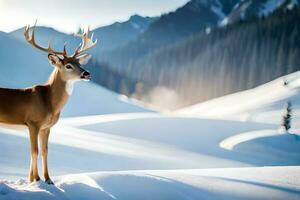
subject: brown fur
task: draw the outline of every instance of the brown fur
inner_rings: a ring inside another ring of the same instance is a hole
[[[89,31],[75,35],[82,39],[82,43],[77,47],[73,56],[67,57],[66,46],[65,44],[63,52],[54,51],[49,44],[47,49],[36,44],[34,36],[35,26],[33,28],[31,37],[29,34],[30,26],[25,27],[24,35],[27,42],[34,47],[42,51],[47,52],[49,61],[55,68],[48,81],[46,84],[34,86],[26,89],[16,89],[0,88],[0,123],[19,125],[23,125],[27,126],[29,130],[31,151],[31,161],[29,173],[29,182],[41,180],[38,174],[37,160],[38,154],[38,139],[41,143],[42,155],[43,169],[45,181],[49,184],[53,184],[49,176],[48,171],[47,157],[48,153],[48,141],[51,127],[56,124],[59,118],[61,110],[67,101],[69,96],[66,90],[67,82],[69,81],[84,80],[90,80],[90,74],[80,67],[82,63],[87,63],[90,57],[90,56],[84,52],[94,47],[97,42],[93,42],[91,37],[89,39]]]
[[[0,88],[0,123],[23,125],[27,126],[29,128],[31,145],[31,162],[29,174],[29,182],[36,181],[40,179],[38,174],[37,167],[38,143],[38,136],[41,143],[44,175],[45,179],[48,183],[52,183],[49,177],[47,163],[48,141],[50,130],[50,128],[58,121],[61,110],[67,101],[69,96],[66,92],[66,81],[62,80],[61,72],[55,68],[47,83],[43,85],[39,85],[24,89],[16,89]]]

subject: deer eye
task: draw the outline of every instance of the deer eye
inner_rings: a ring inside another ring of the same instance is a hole
[[[73,69],[73,67],[72,66],[68,64],[68,65],[65,66],[67,70],[68,69]]]

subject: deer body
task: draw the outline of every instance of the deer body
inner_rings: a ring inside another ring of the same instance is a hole
[[[0,122],[3,123],[23,125],[34,124],[42,129],[50,128],[56,123],[59,116],[61,110],[67,101],[69,96],[66,90],[67,83],[60,78],[59,73],[55,68],[54,71],[50,77],[49,81],[43,85],[39,85],[24,89],[14,89],[0,88]]]
[[[61,110],[66,103],[72,91],[72,85],[74,81],[81,80],[90,80],[90,75],[85,69],[81,68],[81,64],[86,64],[90,56],[86,54],[81,55],[85,51],[95,46],[97,42],[93,42],[91,38],[88,37],[89,31],[80,36],[82,39],[82,43],[76,50],[73,56],[67,56],[66,48],[64,48],[64,52],[57,52],[52,49],[49,42],[48,48],[41,47],[35,43],[34,36],[34,28],[31,37],[29,35],[29,26],[25,28],[24,34],[27,41],[33,46],[48,53],[49,63],[55,67],[47,82],[43,85],[37,85],[30,88],[22,89],[18,89],[0,88],[0,123],[19,125],[24,125],[28,127],[29,131],[30,141],[31,157],[30,168],[28,177],[30,182],[40,180],[38,172],[37,161],[39,150],[38,141],[41,145],[41,150],[44,176],[46,183],[53,184],[49,176],[47,159],[48,153],[48,141],[51,127],[55,125],[59,118]]]

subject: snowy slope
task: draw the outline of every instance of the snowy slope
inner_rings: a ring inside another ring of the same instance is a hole
[[[128,200],[155,199],[174,200],[174,199],[187,200],[195,199],[208,200],[218,199],[231,200],[235,199],[238,200],[248,199],[259,200],[271,200],[284,199],[295,200],[300,198],[300,167],[273,167],[271,168],[260,168],[226,169],[194,170],[158,171],[136,171],[106,172],[69,175],[55,178],[56,187],[50,186],[40,182],[38,183],[27,184],[23,179],[16,182],[4,181],[0,181],[0,198],[4,200],[13,199],[23,200],[32,199],[41,199],[46,200],[51,199],[68,199],[73,200],[86,199],[90,200],[94,199],[109,200],[117,199]]]
[[[90,117],[83,117],[90,120],[88,120],[90,124],[77,124],[75,118],[73,126],[69,120],[62,120],[52,131],[50,142],[50,163],[53,175],[59,175],[67,173],[76,173],[88,171],[108,170],[151,169],[164,169],[222,167],[231,167],[261,165],[265,165],[277,163],[293,164],[300,163],[300,160],[293,160],[288,157],[283,162],[280,158],[277,162],[270,163],[267,157],[262,160],[256,160],[256,156],[249,157],[245,161],[242,154],[227,151],[219,147],[219,143],[226,138],[242,132],[253,131],[260,129],[273,128],[269,125],[259,124],[245,124],[241,122],[218,121],[195,119],[166,117],[159,114],[150,113],[138,114],[119,114],[106,116]],[[4,128],[0,128],[1,148],[0,156],[2,160],[0,163],[0,177],[11,177],[26,176],[27,170],[27,163],[29,154],[27,144],[28,138],[28,134],[19,129],[17,131]],[[19,151],[13,151],[12,148],[17,144]],[[214,129],[214,125],[218,125],[218,129]],[[64,165],[58,164],[64,160]],[[13,173],[16,168],[18,173]],[[77,157],[83,160],[73,159]]]
[[[141,105],[137,102],[127,98],[127,97],[117,94],[91,82],[79,82],[75,83],[75,87],[72,95],[69,100],[67,104],[64,108],[62,112],[62,116],[64,117],[92,115],[106,114],[119,113],[125,113],[148,112],[152,112]]]
[[[300,161],[298,156],[295,152],[299,152],[299,145],[294,141],[293,146],[289,136],[278,139],[277,127],[271,124],[266,124],[221,120],[205,119],[163,115],[156,113],[132,113],[130,114],[117,114],[79,117],[63,119],[54,128],[50,137],[49,156],[50,172],[54,178],[56,186],[49,186],[42,182],[28,184],[25,180],[29,160],[28,135],[20,130],[12,130],[5,127],[0,127],[0,178],[0,199],[109,199],[172,199],[299,199],[299,167],[266,168],[261,166],[299,165]],[[85,173],[85,172],[120,170],[144,170],[142,171],[132,171]],[[207,168],[226,168],[233,167],[237,169],[204,169]],[[237,168],[247,166],[260,166],[256,168]],[[243,134],[252,136],[244,139]],[[231,143],[231,149],[226,147]],[[65,174],[84,173],[76,175]],[[161,171],[148,171],[153,169]]]
[[[58,175],[91,171],[107,170],[158,169],[212,168],[256,166],[293,165],[300,164],[300,159],[296,153],[299,149],[297,144],[288,148],[279,148],[283,145],[287,146],[293,138],[284,137],[279,140],[275,137],[278,135],[275,125],[216,120],[207,120],[196,118],[175,117],[152,113],[117,114],[63,119],[52,131],[50,142],[50,156],[51,174]],[[1,127],[0,134],[2,139],[0,143],[3,150],[0,154],[2,160],[0,164],[0,178],[26,176],[27,170],[26,162],[29,158],[27,143],[28,134],[21,131],[16,131]],[[245,140],[239,140],[233,144],[239,148],[226,149],[222,144],[238,134],[256,131],[273,132],[273,135],[266,135],[263,142],[256,142],[256,139],[262,136],[258,134],[245,144]],[[273,138],[277,139],[276,148],[271,149],[267,146]],[[260,152],[251,150],[262,146],[267,148],[260,148]],[[13,151],[14,145],[18,145],[19,151]],[[279,152],[282,156],[276,157]],[[60,165],[61,161],[65,165]]]
[[[52,70],[47,61],[47,56],[36,50],[25,43],[17,40],[5,33],[0,33],[0,59],[1,57],[0,66],[0,87],[27,87],[33,84],[36,84],[46,80],[48,75]],[[33,73],[37,75],[33,77]]]
[[[289,75],[282,77],[256,88],[244,91],[218,98],[202,103],[191,106],[177,111],[178,114],[184,114],[184,115],[201,117],[219,119],[230,119],[235,120],[268,123],[274,124],[278,126],[280,125],[284,109],[289,100],[292,104],[294,117],[293,118],[293,128],[299,128],[300,116],[299,118],[300,98],[300,72],[296,72]],[[286,81],[287,85],[284,84]]]
[[[64,117],[52,130],[49,147],[49,162],[50,174],[54,179],[56,186],[47,185],[42,181],[28,184],[24,179],[27,175],[29,160],[28,134],[26,130],[0,125],[0,199],[34,199],[131,199],[184,199],[296,199],[300,199],[299,167],[287,167],[300,164],[299,145],[295,135],[280,134],[277,130],[281,112],[284,105],[289,99],[295,107],[296,113],[299,100],[300,72],[278,79],[254,89],[227,96],[185,109],[173,114],[167,115],[151,112],[139,106],[134,102],[104,89],[94,84],[85,82],[77,83],[73,94],[63,113]],[[22,87],[35,82],[45,81],[51,69],[42,55],[34,52],[6,34],[0,32],[0,40],[4,46],[0,46],[0,56],[5,55],[1,66],[0,85]],[[12,53],[18,53],[21,59],[26,62],[26,68],[19,67],[21,60],[11,59]],[[35,69],[31,59],[41,61],[38,69],[31,75]],[[10,43],[16,50],[3,51]],[[262,167],[264,166],[282,166],[280,167]],[[20,51],[24,47],[27,51]],[[16,75],[19,79],[13,79]],[[235,169],[224,169],[230,167]]]

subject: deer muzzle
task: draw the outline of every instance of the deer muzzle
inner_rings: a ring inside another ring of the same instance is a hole
[[[91,75],[88,71],[84,71],[84,73],[83,71],[80,77],[81,79],[86,80],[90,80],[91,79]]]

